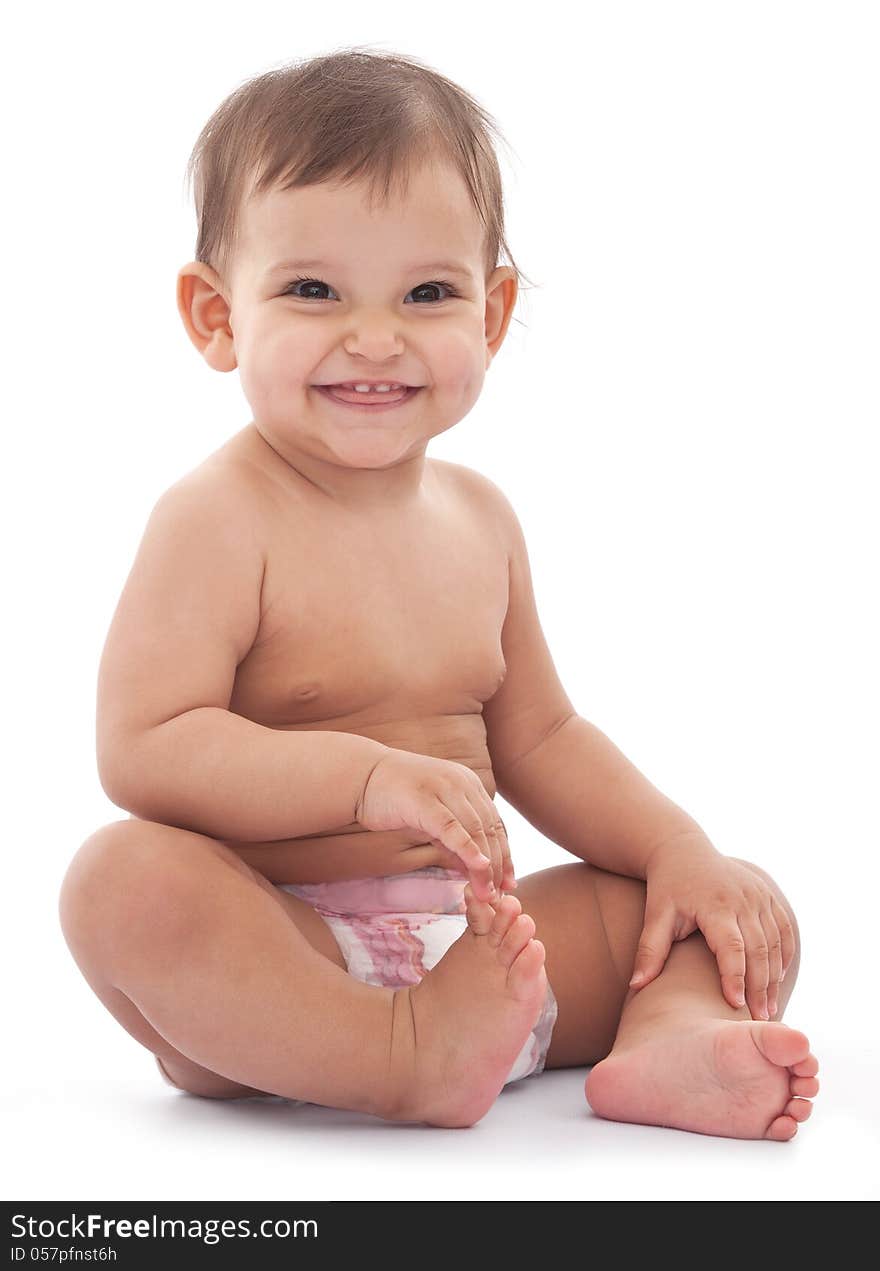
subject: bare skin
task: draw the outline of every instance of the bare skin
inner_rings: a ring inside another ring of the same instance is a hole
[[[481,709],[505,675],[500,637],[507,597],[505,542],[492,529],[477,486],[455,465],[428,460],[423,488],[409,511],[345,516],[326,499],[315,495],[301,479],[292,486],[290,469],[250,424],[217,453],[218,481],[250,481],[265,537],[267,562],[262,601],[264,616],[254,647],[237,669],[229,709],[274,729],[334,729],[355,731],[385,744],[460,762],[476,771],[491,797],[496,790]],[[316,882],[350,878],[354,859],[363,878],[408,871],[431,865],[460,866],[452,854],[409,831],[374,832],[354,823],[340,831],[265,845],[223,840],[273,882]],[[469,636],[466,656],[453,667],[447,654],[452,641],[460,642],[462,615],[466,613]],[[414,667],[419,680],[417,705]],[[340,616],[340,595],[347,601]]]
[[[541,1007],[548,975],[560,1007],[546,1068],[595,1065],[586,1084],[587,1099],[597,1115],[739,1137],[790,1138],[810,1113],[818,1066],[802,1033],[730,1008],[721,993],[716,961],[699,935],[674,945],[662,974],[638,993],[626,989],[644,913],[645,883],[577,863],[538,872],[494,907],[468,897],[468,930],[415,988],[394,991],[361,984],[349,976],[332,932],[314,909],[273,884],[384,875],[455,862],[448,850],[408,832],[374,833],[354,824],[344,832],[255,845],[219,840],[132,817],[93,834],[68,870],[61,898],[62,924],[73,953],[94,991],[129,1032],[153,1052],[169,1083],[200,1096],[229,1098],[268,1093],[370,1112],[387,1119],[450,1126],[472,1125],[489,1110]],[[247,480],[258,495],[268,547],[264,628],[236,674],[230,708],[274,728],[345,728],[393,745],[467,763],[494,796],[495,786],[481,710],[503,675],[498,634],[505,614],[505,543],[491,530],[477,485],[457,466],[431,462],[423,499],[405,537],[396,524],[352,527],[351,537],[316,513],[320,505],[291,498],[277,455],[250,426],[208,461],[221,482]],[[393,596],[417,597],[405,613],[421,615],[420,590],[455,595],[455,606],[431,603],[432,621],[406,620]],[[460,613],[469,614],[470,654],[451,669],[443,651],[457,633]],[[333,616],[339,593],[349,596],[345,628],[362,634],[352,643]],[[417,704],[402,666],[424,671]],[[786,976],[779,1015],[796,980],[796,963]],[[328,1032],[339,1040],[334,1065],[325,1058]],[[374,599],[387,586],[388,609]],[[394,659],[384,652],[392,628]],[[297,570],[297,556],[316,567]]]
[[[265,1093],[372,1112],[388,1119],[456,1126],[471,1124],[489,1110],[540,1011],[546,991],[543,947],[517,900],[509,896],[500,911],[470,899],[467,931],[419,985],[395,992],[361,984],[345,973],[345,961],[329,927],[311,907],[273,884],[404,873],[430,865],[460,868],[461,862],[446,848],[413,832],[371,832],[354,823],[340,833],[261,844],[217,840],[135,817],[104,827],[83,845],[66,876],[61,899],[62,927],[77,961],[95,992],[132,1035],[153,1051],[166,1078],[191,1092],[220,1098]],[[228,482],[247,486],[267,545],[262,624],[252,650],[237,668],[229,709],[275,729],[311,728],[356,731],[385,743],[459,761],[477,771],[492,796],[495,790],[480,707],[504,674],[498,635],[504,617],[506,570],[503,542],[489,533],[473,485],[458,482],[456,465],[430,464],[423,496],[406,526],[399,511],[383,525],[374,512],[345,529],[304,483],[292,488],[290,469],[250,426],[205,462],[221,497]],[[472,652],[444,677],[448,643],[461,607],[471,615]],[[394,614],[394,596],[408,596],[407,613],[420,613],[420,592],[433,615],[431,623]],[[325,1039],[328,1029],[340,1040],[337,1066],[327,1065]],[[412,701],[412,665],[423,669],[420,712]],[[456,602],[444,610],[433,593],[450,594],[455,577]],[[344,624],[339,622],[339,594],[350,597]],[[363,1036],[373,1035],[376,1048],[364,1050]],[[223,958],[203,955],[217,945]],[[385,589],[388,606],[375,602]]]

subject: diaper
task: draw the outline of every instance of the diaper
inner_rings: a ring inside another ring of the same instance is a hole
[[[460,873],[440,867],[429,867],[403,874],[311,884],[275,884],[313,906],[330,927],[343,954],[349,974],[364,983],[396,989],[417,984],[467,928],[464,889],[468,879]],[[557,1003],[548,979],[546,995],[539,1016],[505,1080],[506,1084],[543,1072],[557,1013]]]

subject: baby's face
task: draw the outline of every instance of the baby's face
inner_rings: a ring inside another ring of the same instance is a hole
[[[184,268],[177,297],[191,337],[215,369],[239,369],[242,387],[263,437],[295,465],[297,454],[351,467],[385,467],[423,452],[429,439],[451,427],[469,412],[480,394],[486,371],[505,334],[517,295],[514,269],[501,266],[486,278],[481,224],[459,175],[451,168],[433,165],[413,174],[406,197],[369,211],[363,186],[321,185],[288,191],[274,190],[246,202],[238,247],[225,284],[206,266],[194,262]],[[366,412],[338,404],[316,387],[366,379],[420,386],[418,392],[397,409]]]

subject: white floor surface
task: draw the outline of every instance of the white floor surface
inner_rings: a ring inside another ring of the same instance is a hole
[[[586,1069],[551,1071],[506,1088],[480,1124],[464,1131],[391,1124],[360,1114],[276,1100],[211,1101],[180,1093],[164,1085],[148,1052],[128,1055],[123,1075],[78,1072],[76,1060],[54,1081],[37,1069],[3,1096],[7,1143],[15,1143],[3,1196],[19,1199],[186,1200],[499,1199],[588,1201],[637,1199],[842,1200],[880,1198],[876,1163],[880,1146],[880,1111],[873,1095],[879,1048],[854,1038],[835,1040],[816,1034],[810,1040],[822,1063],[822,1088],[812,1115],[790,1143],[740,1141],[600,1120],[590,1111],[582,1095]],[[119,1053],[130,1043],[123,1033]]]

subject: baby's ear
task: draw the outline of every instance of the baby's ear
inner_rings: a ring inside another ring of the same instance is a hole
[[[504,266],[496,268],[486,283],[486,333],[487,353],[494,357],[503,342],[513,314],[518,293],[518,284],[515,272],[511,267]]]
[[[237,367],[232,330],[229,322],[230,308],[222,282],[216,272],[203,262],[193,261],[182,267],[177,275],[177,307],[190,339],[211,367],[218,371],[231,371]]]

